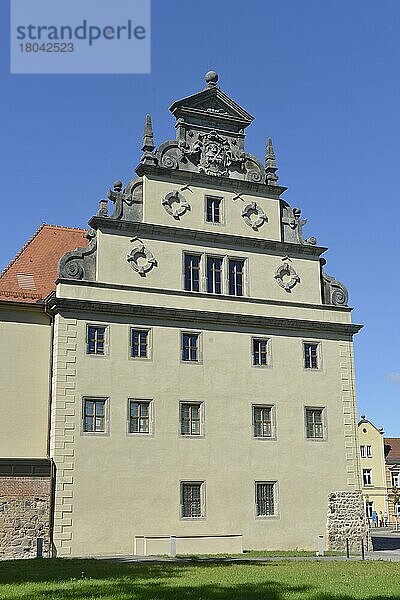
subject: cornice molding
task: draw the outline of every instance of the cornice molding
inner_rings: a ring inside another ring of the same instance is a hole
[[[363,326],[361,325],[276,317],[271,317],[256,315],[232,313],[154,306],[148,306],[65,298],[61,298],[53,294],[46,299],[46,306],[48,311],[56,313],[62,311],[68,311],[112,314],[140,318],[150,318],[158,320],[167,320],[188,323],[192,326],[204,324],[222,325],[232,327],[248,327],[258,329],[284,329],[298,332],[335,334],[351,336],[357,333]]]
[[[89,224],[93,229],[100,229],[125,232],[131,235],[144,236],[170,241],[186,243],[195,243],[200,242],[210,246],[221,246],[243,250],[269,250],[279,254],[293,256],[321,256],[328,248],[310,245],[303,245],[272,240],[254,238],[243,236],[210,231],[194,230],[185,228],[141,222],[136,222],[114,219],[107,217],[95,216],[90,219]]]
[[[134,171],[140,176],[144,176],[160,178],[166,181],[180,182],[186,185],[199,185],[244,194],[256,194],[268,198],[279,200],[279,196],[289,188],[277,185],[272,186],[264,183],[260,183],[239,179],[224,177],[217,177],[203,173],[168,168],[156,165],[140,163]]]
[[[127,291],[183,297],[199,298],[203,298],[208,300],[227,301],[238,303],[246,303],[276,306],[280,306],[320,310],[326,311],[327,309],[339,312],[351,312],[354,308],[346,306],[340,306],[299,302],[277,300],[273,300],[243,296],[241,297],[236,296],[211,294],[204,292],[195,292],[184,290],[178,290],[162,288],[111,283],[82,280],[75,280],[60,278],[55,282],[58,284],[88,287],[92,287],[100,289],[122,290]]]

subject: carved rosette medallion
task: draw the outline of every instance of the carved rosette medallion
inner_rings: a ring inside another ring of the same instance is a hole
[[[134,245],[130,252],[127,256],[127,260],[133,270],[139,274],[140,276],[145,277],[148,272],[152,270],[153,267],[157,266],[157,262],[150,250],[147,249],[144,244],[139,238],[136,237],[130,240]]]
[[[260,206],[255,202],[253,202],[244,207],[242,211],[242,216],[246,224],[254,230],[257,231],[264,223],[268,222],[268,218],[261,206]]]
[[[164,197],[161,202],[163,206],[167,213],[171,215],[174,219],[179,220],[179,218],[191,209],[190,205],[181,193],[177,190],[173,190]]]
[[[278,266],[274,277],[279,286],[283,288],[286,292],[290,293],[293,288],[300,282],[300,278],[297,274],[295,270],[288,262],[284,262],[282,265]],[[287,258],[282,260],[288,260]]]

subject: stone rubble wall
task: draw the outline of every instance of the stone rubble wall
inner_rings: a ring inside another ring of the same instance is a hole
[[[51,479],[47,477],[0,477],[0,560],[28,558],[35,558],[37,539],[43,538],[43,556],[48,558],[50,549],[50,515]]]
[[[364,509],[361,491],[339,491],[329,494],[328,501],[327,535],[328,541],[328,549],[334,551],[346,551],[346,539],[349,540],[350,551],[360,553],[361,551],[361,540],[364,540],[365,550],[371,550],[372,548],[368,524]]]

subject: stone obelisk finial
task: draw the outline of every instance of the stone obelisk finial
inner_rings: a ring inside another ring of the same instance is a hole
[[[142,151],[143,153],[141,160],[141,163],[150,164],[156,164],[156,158],[154,155],[154,151],[155,147],[154,142],[154,138],[152,126],[151,116],[147,113],[145,120],[145,126],[144,130]]]
[[[277,168],[273,146],[271,138],[268,138],[266,146],[265,170],[266,174],[266,181],[267,185],[277,185],[278,180],[278,176],[276,174]]]

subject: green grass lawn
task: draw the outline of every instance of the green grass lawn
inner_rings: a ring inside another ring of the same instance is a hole
[[[400,564],[385,562],[319,562],[283,563],[271,562],[260,564],[221,564],[211,562],[203,564],[166,563],[162,564],[117,564],[96,560],[45,560],[15,561],[0,562],[0,600],[77,600],[81,599],[112,600],[337,600],[400,600]]]

